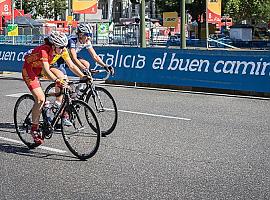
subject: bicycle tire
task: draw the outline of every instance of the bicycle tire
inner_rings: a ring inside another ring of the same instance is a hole
[[[63,95],[60,93],[56,93],[54,88],[55,88],[55,83],[53,82],[54,83],[50,83],[46,88],[44,92],[44,93],[47,99],[48,98],[50,97],[50,93],[54,92],[52,93],[54,93],[53,97],[57,97]]]
[[[45,96],[48,96],[50,90],[55,87],[55,83],[50,83],[46,88],[44,92]]]
[[[61,122],[61,126],[62,134],[64,141],[66,145],[73,155],[77,156],[81,160],[85,160],[95,155],[99,147],[101,134],[98,121],[96,116],[94,112],[84,101],[78,100],[73,100],[71,104],[67,105],[64,110],[63,115],[67,115],[68,114],[70,122],[72,122],[73,126],[64,126],[64,117],[62,117]],[[83,121],[82,125],[80,124],[80,120]],[[69,131],[73,129],[76,131]]]
[[[116,103],[113,97],[109,91],[102,87],[100,87],[96,86],[95,89],[97,92],[100,98],[101,102],[104,107],[104,109],[100,111],[100,108],[98,112],[95,106],[94,101],[94,97],[92,92],[89,92],[86,97],[85,101],[95,112],[98,117],[102,136],[106,136],[112,133],[115,129],[117,124],[118,118],[118,112]],[[89,101],[90,99],[92,97],[93,101]],[[98,106],[101,106],[99,102]]]
[[[30,133],[32,124],[32,113],[31,109],[34,103],[34,98],[32,95],[28,94],[24,94],[17,100],[15,105],[14,110],[13,117],[14,115],[14,121],[16,132],[21,140],[29,149],[33,149],[39,145],[34,142],[32,137]],[[26,102],[26,100],[29,100],[29,102]]]

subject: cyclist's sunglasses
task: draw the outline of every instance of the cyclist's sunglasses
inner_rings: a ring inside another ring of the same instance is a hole
[[[83,35],[88,37],[92,37],[92,34],[90,33],[84,33]]]
[[[56,48],[63,49],[66,47],[64,46],[56,46]]]

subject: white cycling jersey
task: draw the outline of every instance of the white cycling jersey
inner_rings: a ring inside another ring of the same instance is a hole
[[[80,43],[80,42],[77,36],[72,36],[74,37],[70,37],[68,40],[68,45],[67,47],[68,49],[73,48],[75,49],[76,53],[80,52],[81,50],[85,48],[88,49],[93,47],[91,42],[89,39],[88,42],[85,44]]]

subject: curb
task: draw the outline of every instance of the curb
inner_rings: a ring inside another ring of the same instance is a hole
[[[124,81],[118,81],[106,80],[105,84],[120,85],[127,86],[137,88],[149,88],[156,89],[175,90],[179,91],[192,92],[207,93],[212,94],[216,93],[217,94],[221,94],[226,95],[224,94],[231,95],[244,96],[257,97],[261,97],[270,98],[270,93],[261,92],[249,91],[231,90],[227,89],[213,88],[206,88],[196,87],[186,86],[166,85],[157,84],[145,83],[130,82]]]
[[[5,75],[16,74],[16,72],[10,72],[4,71],[0,71],[1,76],[2,75]]]

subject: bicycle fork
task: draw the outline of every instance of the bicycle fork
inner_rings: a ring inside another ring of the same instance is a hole
[[[96,110],[98,113],[106,111],[105,110],[103,104],[101,101],[101,99],[98,93],[95,89],[96,88],[92,87],[93,94],[93,98]]]
[[[73,125],[76,131],[79,131],[84,129],[85,128],[80,118],[78,113],[80,112],[80,108],[79,107],[75,108],[77,107],[73,104],[71,103],[67,104],[69,105],[71,110],[70,111],[70,120],[73,119],[75,120],[77,118],[79,123],[78,123],[80,127],[76,127],[76,125],[74,122]]]

